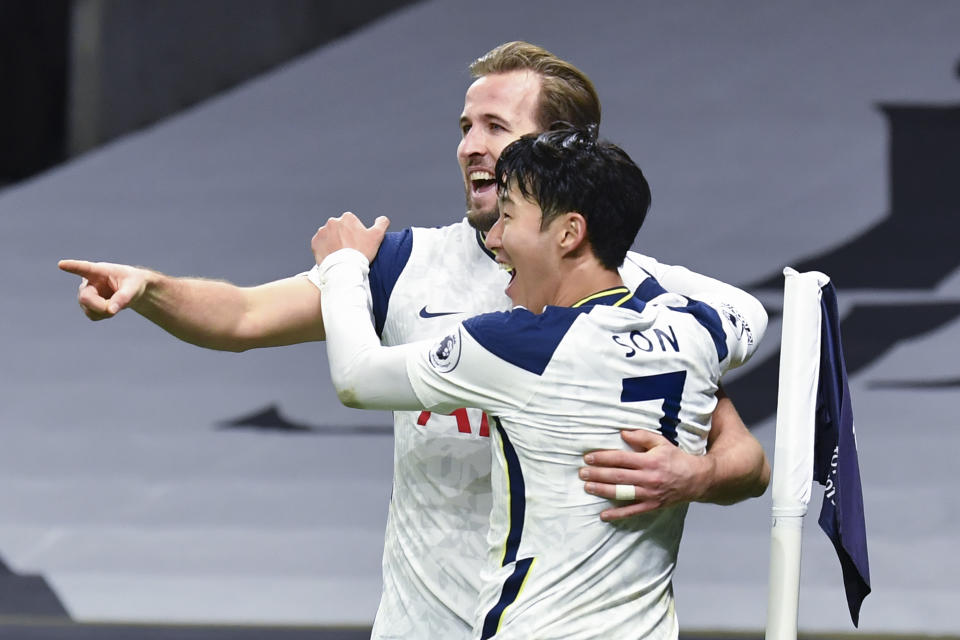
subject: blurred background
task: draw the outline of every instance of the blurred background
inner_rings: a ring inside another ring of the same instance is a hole
[[[534,42],[575,63],[595,81],[605,110],[601,134],[625,147],[649,177],[655,202],[636,249],[747,288],[764,302],[772,318],[763,345],[750,363],[727,376],[727,390],[772,460],[784,266],[825,271],[838,287],[860,456],[874,593],[864,601],[859,631],[849,622],[836,555],[815,523],[821,492],[816,488],[804,535],[799,627],[804,634],[958,636],[960,501],[956,494],[960,385],[960,5],[949,0],[812,2],[742,0],[489,2],[473,6],[453,0],[330,2],[314,0],[0,0],[0,336],[0,628],[94,631],[100,638],[119,625],[179,625],[181,638],[189,625],[273,634],[326,628],[363,637],[378,604],[382,537],[392,469],[391,416],[344,409],[330,387],[323,344],[305,345],[238,354],[209,352],[178,342],[133,313],[90,324],[75,305],[76,279],[56,270],[57,259],[71,257],[147,265],[175,275],[198,275],[252,285],[309,269],[309,237],[326,218],[350,209],[367,221],[386,213],[395,227],[444,225],[463,216],[462,185],[454,156],[469,62],[498,44],[517,38]],[[675,583],[684,633],[758,635],[765,624],[770,493],[734,507],[692,506]]]

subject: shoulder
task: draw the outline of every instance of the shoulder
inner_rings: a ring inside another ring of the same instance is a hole
[[[662,267],[656,259],[634,251],[627,251],[621,271],[625,271],[629,273],[638,273],[647,276],[656,277],[656,273]]]
[[[712,306],[700,301],[673,294],[660,298],[671,311],[686,314],[693,318],[708,334],[715,348],[718,360],[723,361],[727,356],[729,351],[725,329],[719,314]]]
[[[570,327],[583,310],[559,307],[550,307],[541,314],[534,314],[521,307],[508,312],[488,313],[471,318],[463,322],[463,329],[482,347],[507,362],[539,375],[543,372]]]
[[[657,279],[656,273],[661,265],[654,259],[629,250],[619,271],[621,277],[628,288],[635,293],[635,297],[645,302],[653,299],[667,292]]]
[[[389,232],[385,235],[377,254],[371,264],[371,277],[387,280],[393,280],[403,269],[409,259],[412,247],[413,235],[413,230],[408,228],[398,232]]]
[[[412,227],[407,230],[418,243],[453,242],[463,238],[473,239],[476,234],[476,230],[465,219],[446,225],[434,227]]]
[[[412,227],[397,231],[387,232],[370,268],[377,268],[378,262],[380,271],[392,271],[391,267],[401,269],[409,259],[414,243],[421,244],[449,242],[455,238],[463,236],[472,237],[475,232],[463,221],[440,227]]]
[[[492,258],[483,245],[483,241],[478,232],[465,219],[459,222],[439,227],[413,227],[408,230],[410,234],[410,247],[407,251],[409,263],[423,267],[432,272],[445,268],[456,267]]]
[[[459,223],[444,227],[432,228],[413,227],[385,234],[384,238],[370,267],[370,278],[372,288],[381,290],[387,299],[400,275],[410,263],[415,244],[422,248],[428,248],[433,245],[448,243],[450,238],[457,234],[463,233]]]

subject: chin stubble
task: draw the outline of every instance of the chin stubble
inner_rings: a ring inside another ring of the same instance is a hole
[[[466,214],[470,225],[484,233],[489,231],[496,222],[499,216],[498,210],[490,211],[483,211],[474,209],[470,207],[468,201]]]

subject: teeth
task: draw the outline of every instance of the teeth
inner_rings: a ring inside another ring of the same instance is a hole
[[[494,176],[490,172],[484,171],[473,171],[469,173],[469,180],[493,180]]]
[[[504,263],[499,263],[500,268],[505,271],[511,274],[514,270],[514,266]]]

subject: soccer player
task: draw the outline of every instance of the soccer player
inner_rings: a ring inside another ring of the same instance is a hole
[[[576,68],[535,45],[515,41],[495,48],[470,66],[476,80],[468,89],[460,122],[462,136],[457,151],[467,197],[467,218],[436,230],[416,228],[388,234],[368,250],[377,327],[384,344],[403,344],[454,326],[462,317],[510,308],[510,299],[502,292],[508,278],[483,245],[482,236],[497,219],[497,198],[492,171],[502,148],[523,134],[542,131],[558,119],[582,126],[600,123],[600,104],[590,80]],[[394,479],[383,556],[383,592],[373,637],[467,637],[479,587],[479,565],[486,548],[484,538],[491,501],[489,427],[480,411],[465,408],[450,415],[421,412],[395,412]],[[236,351],[319,340],[325,338],[320,291],[309,277],[297,276],[249,288],[220,281],[172,277],[132,266],[67,260],[60,267],[83,277],[77,299],[89,319],[102,320],[130,307],[180,339],[208,348]],[[616,483],[632,486],[637,498],[603,512],[615,518],[688,501],[729,503],[763,493],[770,473],[762,447],[748,432],[728,399],[722,397],[715,413],[707,456],[690,456],[658,435],[638,429],[623,437],[641,451],[597,451],[586,488],[600,496],[613,497]],[[630,253],[623,267],[632,271],[634,285],[649,272],[668,289],[695,297],[706,291],[718,291],[738,309],[753,308],[742,326],[746,337],[759,341],[767,319],[759,303],[741,290],[678,267],[665,266],[646,256]]]
[[[350,235],[367,231],[354,216],[332,221],[312,239],[323,296],[329,364],[339,398],[350,407],[448,412],[462,406],[480,407],[490,416],[494,471],[487,559],[473,636],[480,638],[678,638],[671,583],[687,507],[684,503],[644,514],[611,527],[597,517],[607,502],[577,490],[580,459],[588,450],[615,447],[622,428],[641,428],[659,434],[690,455],[704,454],[720,373],[748,357],[753,347],[731,318],[697,301],[666,292],[649,277],[633,293],[617,271],[648,211],[651,193],[640,169],[615,145],[596,141],[590,131],[560,130],[522,137],[502,151],[495,172],[501,212],[485,243],[512,275],[505,290],[516,308],[469,318],[438,338],[394,347],[382,347],[369,318],[368,261]],[[385,228],[382,220],[372,233],[374,240]]]

